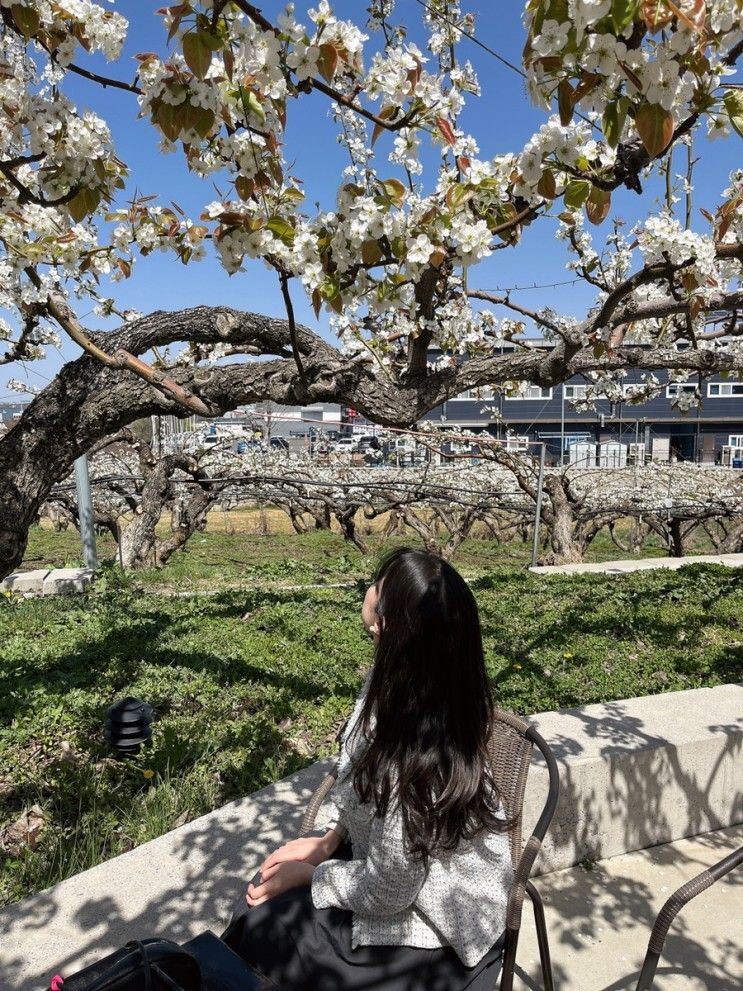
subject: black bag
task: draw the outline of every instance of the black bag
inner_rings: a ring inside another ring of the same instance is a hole
[[[61,986],[62,991],[201,991],[202,983],[199,963],[191,953],[171,941],[162,939],[147,939],[140,941],[131,941],[123,947],[64,980]]]
[[[275,984],[257,973],[220,938],[210,931],[206,930],[183,945],[185,949],[191,951],[200,963],[204,991],[265,991],[276,988]]]

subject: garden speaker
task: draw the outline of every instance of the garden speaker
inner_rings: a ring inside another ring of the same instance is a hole
[[[51,991],[203,991],[200,966],[194,955],[171,941],[156,938],[129,942],[122,948],[69,977],[54,976],[50,985]]]
[[[122,756],[137,755],[141,745],[150,739],[152,731],[151,726],[152,708],[147,702],[131,697],[127,697],[115,703],[106,711],[105,738],[107,743]]]

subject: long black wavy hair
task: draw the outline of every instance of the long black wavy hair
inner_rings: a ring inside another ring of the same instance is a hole
[[[461,839],[470,839],[482,830],[505,832],[512,824],[499,813],[499,792],[488,772],[487,745],[492,728],[494,705],[485,670],[479,616],[474,596],[460,574],[439,555],[401,547],[384,559],[376,574],[379,639],[368,690],[357,726],[369,742],[354,760],[353,782],[360,801],[374,803],[377,815],[384,816],[392,802],[400,804],[409,852],[426,860],[438,850],[453,850]]]

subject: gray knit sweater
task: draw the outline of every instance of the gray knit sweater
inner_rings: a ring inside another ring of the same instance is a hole
[[[371,805],[359,803],[351,779],[353,753],[365,744],[360,732],[354,733],[368,684],[368,677],[342,739],[338,780],[330,796],[340,815],[333,827],[350,838],[354,855],[351,861],[329,860],[315,868],[312,884],[313,905],[318,908],[338,907],[352,912],[352,945],[402,945],[426,948],[452,946],[465,966],[474,967],[495,943],[505,928],[507,899],[512,880],[512,866],[506,834],[482,833],[470,841],[462,841],[454,851],[440,853],[431,858],[426,871],[421,862],[407,855],[400,810],[392,809],[382,818],[375,816]]]

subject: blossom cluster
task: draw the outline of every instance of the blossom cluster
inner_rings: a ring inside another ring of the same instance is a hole
[[[599,251],[584,224],[606,221],[615,182],[628,180],[621,145],[643,143],[650,168],[678,124],[696,114],[737,127],[736,102],[720,95],[731,52],[743,36],[743,11],[738,0],[685,0],[615,4],[607,0],[529,1],[524,12],[527,40],[524,56],[529,92],[551,114],[523,148],[486,157],[461,123],[466,102],[479,94],[479,81],[461,49],[475,31],[475,20],[457,0],[440,0],[423,6],[424,41],[391,22],[397,11],[390,0],[373,1],[365,28],[339,16],[327,0],[318,0],[301,21],[290,3],[273,24],[237,5],[195,0],[162,11],[171,46],[169,54],[141,53],[132,97],[160,135],[162,152],[182,149],[187,169],[229,191],[206,204],[199,219],[141,197],[117,203],[128,177],[104,119],[78,108],[65,92],[66,77],[88,50],[118,59],[127,23],[102,1],[0,0],[7,14],[0,42],[1,169],[0,302],[19,320],[56,290],[89,296],[102,314],[115,312],[115,302],[100,297],[97,280],[127,278],[138,258],[160,250],[192,263],[212,248],[229,274],[256,260],[303,286],[317,315],[324,306],[346,352],[370,352],[388,373],[404,361],[409,341],[421,338],[451,361],[456,354],[481,354],[524,333],[524,324],[498,319],[470,299],[471,270],[499,250],[519,242],[523,229],[561,200],[558,234],[573,255],[568,266],[597,287],[596,306],[583,322],[546,311],[534,315],[549,337],[569,336],[587,346],[610,347],[612,329],[591,324],[606,299],[627,278],[634,260],[663,272],[627,294],[625,308],[662,300],[669,292],[669,265],[692,308],[691,332],[703,329],[705,309],[740,275],[740,261],[719,258],[719,247],[743,237],[743,172],[737,170],[706,235],[688,230],[667,210],[649,217],[626,237],[616,224]],[[311,90],[321,90],[351,162],[340,177],[334,208],[313,208],[285,150],[287,119]],[[40,356],[50,340],[43,321],[23,333],[24,356]],[[653,340],[663,321],[649,317],[627,331],[636,340]],[[431,179],[423,149],[432,142],[438,157]],[[4,335],[11,356],[21,341],[17,331]],[[178,361],[196,360],[187,348]]]

